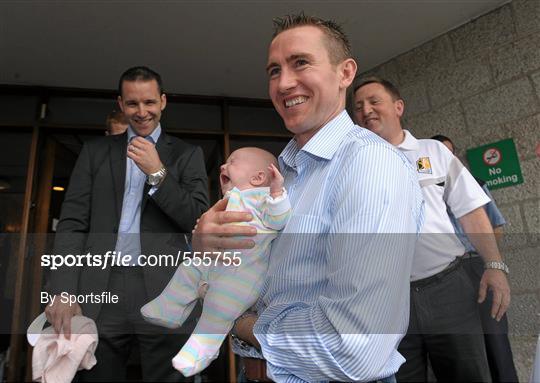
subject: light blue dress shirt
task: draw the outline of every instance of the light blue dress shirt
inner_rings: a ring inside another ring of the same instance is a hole
[[[344,110],[319,131],[300,150],[292,139],[279,157],[293,212],[287,225],[272,246],[268,272],[258,304],[259,317],[253,331],[261,346],[263,355],[267,362],[269,376],[277,382],[368,381],[392,376],[405,360],[396,349],[407,329],[409,314],[409,282],[415,243],[423,221],[423,198],[414,170],[407,159],[387,142],[367,130],[355,125]]]
[[[131,255],[131,265],[138,265],[138,258],[141,253],[140,234],[140,228],[141,206],[145,182],[147,177],[144,173],[135,163],[132,159],[126,156],[126,175],[124,189],[124,193],[120,223],[119,224],[117,241],[115,251],[123,257]],[[160,123],[149,136],[144,138],[155,145],[161,134],[161,127]],[[127,132],[128,145],[137,135],[129,125]],[[149,193],[151,195],[154,188],[152,188]]]
[[[506,221],[504,217],[496,205],[492,196],[486,184],[483,184],[482,188],[491,201],[483,206],[486,212],[493,228],[505,225]],[[456,234],[464,246],[466,252],[476,252],[475,248],[470,241],[467,236],[458,220],[454,216],[450,209],[447,209],[448,214],[454,227]]]

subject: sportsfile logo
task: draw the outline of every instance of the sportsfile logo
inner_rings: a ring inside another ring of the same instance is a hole
[[[64,255],[52,254],[43,254],[41,257],[41,266],[52,270],[56,270],[60,267],[95,267],[103,269],[114,266],[134,266],[167,267],[171,266],[176,267],[180,265],[197,267],[202,266],[207,267],[214,266],[237,267],[242,264],[241,253],[237,251],[209,252],[189,252],[179,251],[176,255],[168,254],[148,255],[142,254],[135,258],[132,255],[114,251],[108,251],[104,254],[81,254],[77,255],[71,254]]]

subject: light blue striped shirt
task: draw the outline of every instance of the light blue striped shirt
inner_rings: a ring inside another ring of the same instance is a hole
[[[409,287],[411,267],[415,244],[423,219],[423,198],[414,170],[407,159],[387,142],[367,130],[355,125],[345,110],[326,125],[299,150],[292,139],[280,156],[280,163],[293,210],[290,220],[279,237],[273,242],[268,273],[258,305],[259,317],[253,331],[261,346],[263,355],[267,362],[269,376],[277,382],[368,381],[388,377],[396,372],[405,359],[397,352],[397,346],[407,329],[409,313]]]
[[[119,224],[117,241],[115,251],[123,257],[127,255],[131,255],[131,265],[138,265],[138,259],[141,253],[140,234],[140,228],[141,206],[145,182],[147,177],[144,173],[135,163],[132,159],[126,156],[126,175],[124,189],[124,193],[120,223]],[[161,134],[161,127],[159,123],[156,129],[148,136],[144,138],[155,145]],[[127,131],[128,144],[137,136],[130,125]],[[148,193],[152,194],[154,187]]]

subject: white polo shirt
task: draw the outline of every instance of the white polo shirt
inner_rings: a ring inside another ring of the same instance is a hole
[[[408,131],[404,129],[405,139],[397,147],[409,160],[417,170],[417,174],[425,201],[425,220],[415,253],[412,270],[411,281],[422,279],[436,274],[446,268],[456,257],[464,254],[465,249],[461,242],[455,234],[453,226],[447,213],[447,205],[457,219],[491,201],[467,169],[463,165],[440,141],[429,139],[417,139]]]

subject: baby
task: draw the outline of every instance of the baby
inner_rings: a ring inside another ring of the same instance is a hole
[[[190,314],[199,297],[198,290],[206,282],[208,287],[204,300],[202,314],[193,333],[185,345],[173,359],[173,366],[185,376],[191,376],[205,369],[218,355],[220,346],[237,318],[255,303],[259,295],[267,268],[271,242],[285,225],[290,214],[291,208],[286,192],[283,187],[283,178],[276,167],[277,161],[271,153],[261,149],[249,147],[235,150],[220,169],[220,183],[223,194],[228,196],[227,211],[249,211],[254,217],[251,222],[237,224],[248,224],[257,228],[257,234],[254,238],[255,244],[253,248],[241,252],[241,257],[232,265],[213,261],[211,266],[180,266],[167,286],[159,296],[141,308],[142,315],[149,322],[170,328],[180,327]]]

